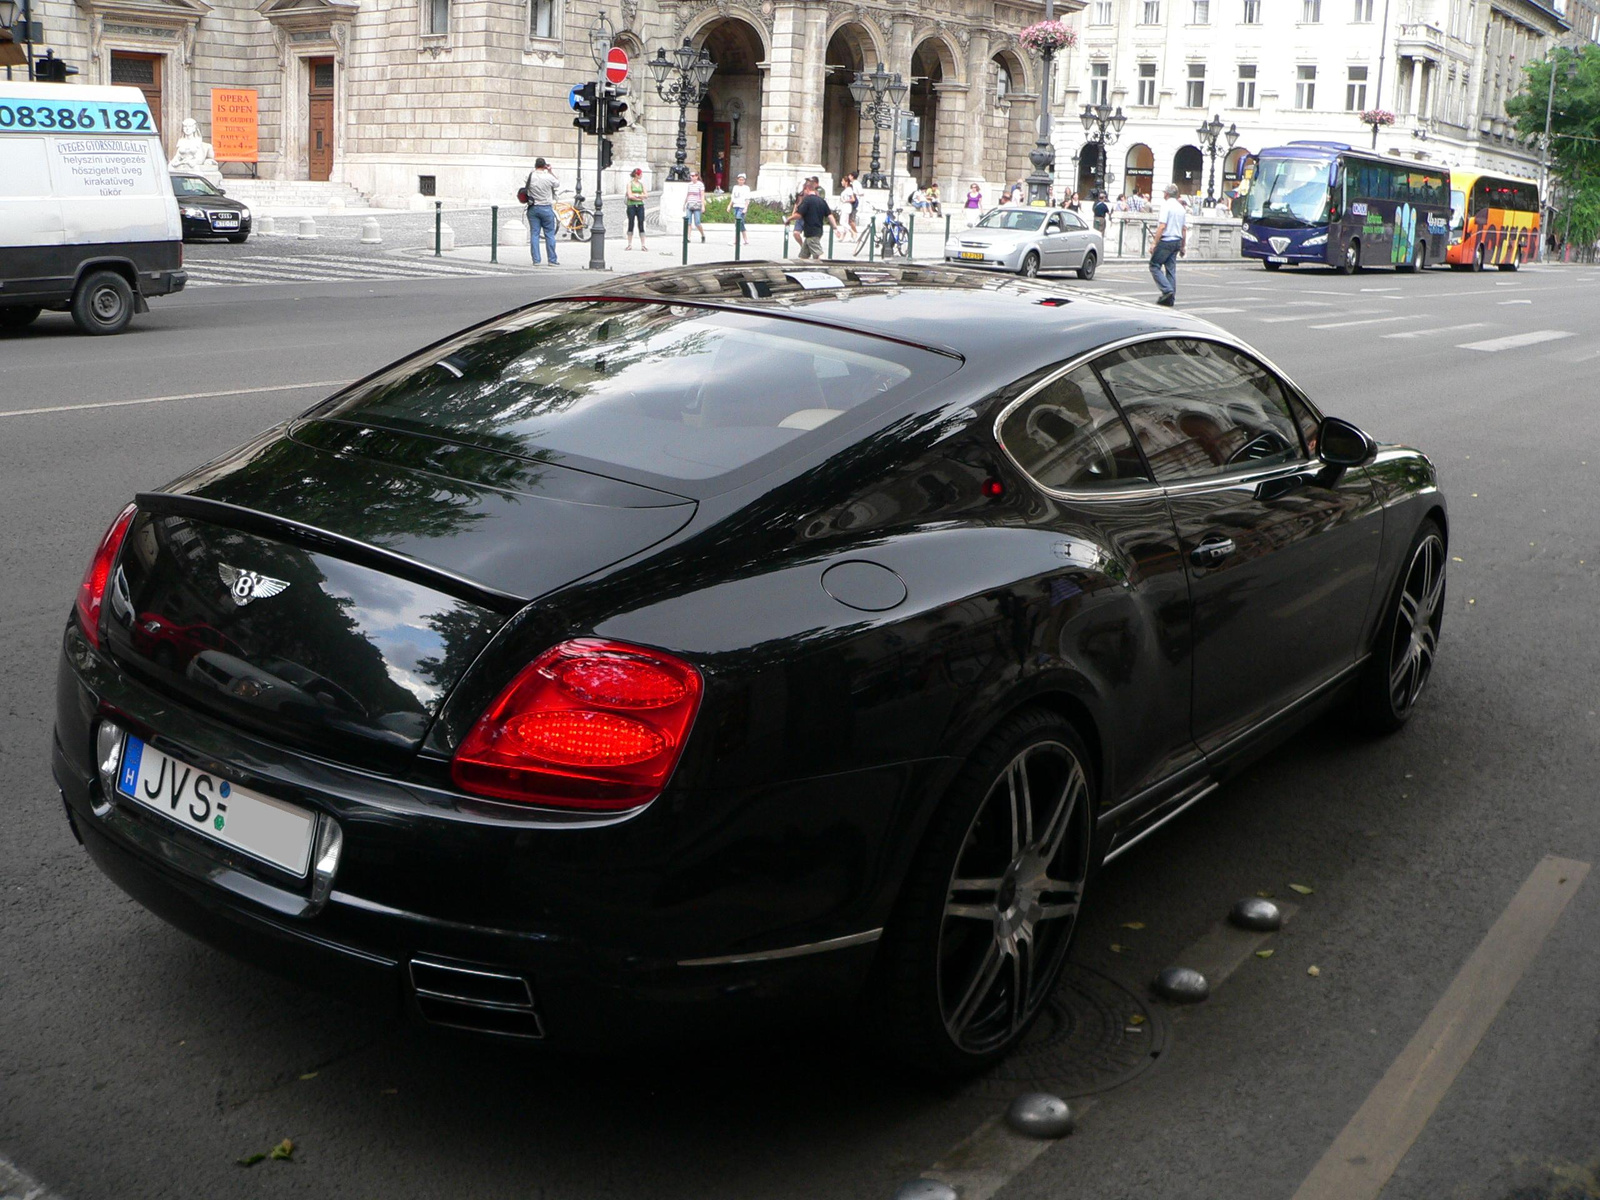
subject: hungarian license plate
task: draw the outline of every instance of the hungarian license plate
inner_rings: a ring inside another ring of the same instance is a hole
[[[315,813],[254,792],[204,772],[163,753],[131,735],[126,736],[116,786],[121,795],[203,836],[302,877],[309,869],[316,823]]]
[[[1268,255],[1266,261],[1276,263],[1286,263],[1290,260],[1286,256],[1276,255]]]
[[[979,251],[960,251],[959,258],[967,260],[983,260],[984,254]]]
[[[241,220],[237,214],[217,214],[212,216],[211,221],[214,228],[238,228]]]

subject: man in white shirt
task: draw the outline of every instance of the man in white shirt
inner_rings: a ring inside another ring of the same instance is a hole
[[[734,219],[736,244],[741,238],[744,245],[748,246],[749,242],[746,230],[746,217],[751,197],[751,190],[747,185],[747,177],[745,173],[739,173],[736,178],[736,182],[730,193],[730,206]]]
[[[1157,303],[1164,306],[1175,305],[1176,279],[1176,259],[1185,253],[1188,218],[1186,208],[1178,201],[1179,189],[1175,184],[1169,184],[1164,190],[1164,200],[1152,243],[1149,269],[1160,291]]]

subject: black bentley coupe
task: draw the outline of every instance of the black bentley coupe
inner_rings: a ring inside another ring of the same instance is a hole
[[[1431,461],[1321,412],[1284,374],[1238,340],[1184,313],[943,268],[741,263],[634,275],[526,306],[435,343],[126,507],[98,546],[63,631],[53,765],[73,828],[99,867],[174,925],[299,980],[372,996],[430,1023],[558,1044],[605,1044],[690,1023],[860,1006],[890,1048],[926,1069],[957,1074],[990,1064],[1018,1040],[1055,982],[1096,870],[1202,798],[1250,758],[1336,703],[1381,732],[1404,724],[1430,676],[1443,610],[1448,518]]]

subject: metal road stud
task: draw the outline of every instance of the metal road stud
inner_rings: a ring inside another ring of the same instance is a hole
[[[1229,913],[1230,922],[1240,928],[1253,931],[1270,932],[1279,930],[1282,925],[1282,912],[1274,902],[1256,897],[1247,897],[1235,903]]]
[[[1056,1139],[1070,1134],[1074,1127],[1074,1116],[1066,1101],[1050,1093],[1035,1092],[1018,1095],[1007,1108],[1006,1122],[1017,1133],[1038,1139]]]
[[[1200,972],[1187,967],[1173,966],[1162,970],[1153,982],[1152,988],[1156,995],[1172,1003],[1183,1004],[1197,1003],[1206,999],[1209,994],[1209,984]]]
[[[958,1194],[954,1188],[940,1181],[926,1178],[918,1178],[902,1184],[894,1193],[894,1200],[959,1200]]]

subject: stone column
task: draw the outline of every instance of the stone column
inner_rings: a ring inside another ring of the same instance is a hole
[[[1414,120],[1420,118],[1419,100],[1424,60],[1414,57],[1411,61],[1411,71],[1409,87],[1408,113]]]
[[[756,189],[761,193],[786,198],[797,190],[807,175],[822,175],[821,158],[822,105],[825,49],[826,11],[795,2],[778,6],[774,19],[771,56],[762,99],[762,160]],[[831,190],[830,180],[822,181]]]
[[[969,131],[979,136],[967,136],[960,165],[959,196],[963,203],[968,182],[985,180],[984,160],[986,139],[981,133],[991,130],[995,99],[989,92],[989,35],[984,29],[972,29],[967,51],[966,76],[968,83],[967,99]],[[958,194],[952,190],[949,199],[954,201]]]
[[[925,167],[918,173],[923,179],[937,182],[943,196],[954,196],[966,159],[968,143],[981,139],[969,135],[969,123],[976,115],[969,104],[973,94],[968,85],[954,82],[942,82],[933,86],[937,97],[937,127],[933,134],[938,175],[934,176]]]

